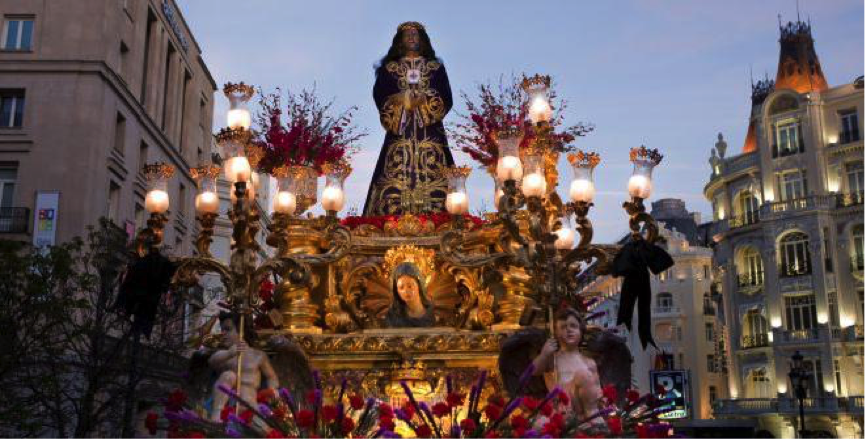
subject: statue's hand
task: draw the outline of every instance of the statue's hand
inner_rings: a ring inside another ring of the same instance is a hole
[[[554,338],[550,338],[544,345],[541,351],[541,355],[545,357],[549,357],[559,350],[559,346],[557,340]]]

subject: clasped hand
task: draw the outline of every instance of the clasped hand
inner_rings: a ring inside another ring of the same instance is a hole
[[[425,99],[425,95],[422,93],[415,90],[405,90],[403,99],[406,110],[411,110],[420,107],[423,103]]]

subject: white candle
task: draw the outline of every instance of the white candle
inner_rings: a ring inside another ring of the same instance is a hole
[[[241,128],[245,130],[249,129],[251,125],[251,116],[249,110],[245,108],[236,108],[228,111],[227,116],[227,124],[230,128],[235,129]]]
[[[529,109],[529,116],[532,122],[536,124],[543,121],[547,121],[551,118],[552,110],[548,101],[543,96],[538,96],[533,99]]]
[[[251,171],[250,164],[246,157],[241,156],[239,157],[231,157],[226,160],[224,166],[226,179],[232,182],[245,182],[250,179]]]
[[[555,242],[555,247],[558,249],[572,249],[575,239],[575,234],[572,229],[563,227],[555,232],[558,237]]]
[[[334,186],[329,186],[324,189],[322,196],[322,206],[325,211],[340,211],[344,204],[344,194],[341,188]]]
[[[454,215],[460,215],[464,214],[468,212],[468,200],[466,194],[461,192],[455,192],[447,194],[446,203],[446,208],[448,212]]]
[[[195,206],[197,211],[202,214],[213,213],[217,213],[219,208],[219,200],[217,195],[213,192],[209,191],[205,191],[197,195],[195,202]]]
[[[169,207],[169,195],[163,190],[157,189],[153,189],[146,194],[145,201],[145,207],[148,212],[161,214],[166,212]]]
[[[285,191],[279,191],[275,199],[274,206],[274,210],[278,213],[291,215],[295,213],[296,207],[296,196],[292,193]]]
[[[652,190],[652,185],[650,180],[646,177],[642,175],[632,175],[629,180],[628,187],[629,196],[645,199],[649,198]]]
[[[595,188],[593,182],[587,179],[574,179],[570,186],[570,196],[573,201],[578,202],[592,202],[595,192]]]
[[[515,156],[505,156],[500,158],[497,165],[497,176],[500,181],[514,180],[519,181],[523,175],[523,171],[520,159]]]
[[[533,173],[526,175],[522,182],[522,191],[525,196],[530,197],[541,197],[545,195],[546,189],[546,182],[544,176],[539,173]]]

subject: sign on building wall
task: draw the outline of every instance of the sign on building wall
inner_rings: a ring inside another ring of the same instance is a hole
[[[37,192],[36,203],[36,209],[34,217],[35,225],[34,223],[33,244],[36,247],[43,247],[55,244],[59,203],[59,192],[55,191],[41,191]]]
[[[663,402],[664,406],[671,409],[665,413],[658,416],[661,419],[678,419],[690,417],[690,385],[688,377],[688,371],[684,370],[650,370],[650,382],[654,390],[657,397]]]

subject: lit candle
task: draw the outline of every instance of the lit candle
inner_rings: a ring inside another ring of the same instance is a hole
[[[522,192],[527,197],[541,197],[545,195],[546,191],[546,182],[544,176],[539,173],[532,173],[527,175],[526,175],[522,182]]]
[[[652,190],[652,186],[651,181],[644,175],[635,174],[630,177],[628,185],[628,191],[630,196],[633,197],[645,199],[649,198]]]
[[[324,189],[322,196],[322,206],[325,211],[340,211],[344,204],[344,193],[341,188],[334,186],[329,186]]]
[[[206,191],[201,193],[196,196],[195,205],[197,211],[202,214],[206,214],[217,213],[219,208],[219,200],[217,195],[213,192],[209,191]]]
[[[226,160],[224,166],[226,179],[232,182],[245,182],[249,180],[251,175],[251,170],[248,159],[243,156],[238,156],[234,157],[231,157]]]
[[[145,208],[151,213],[163,214],[169,209],[169,197],[166,191],[159,189],[153,189],[146,194],[145,201]]]
[[[563,227],[555,231],[557,238],[555,244],[556,249],[572,249],[575,239],[575,234],[573,230],[569,228]]]
[[[285,191],[280,191],[277,195],[274,202],[274,211],[281,214],[286,214],[291,215],[295,212],[297,203],[296,202],[296,196],[292,193]]]
[[[538,95],[533,99],[529,109],[529,117],[533,123],[546,122],[552,117],[552,110],[550,104],[544,96]]]
[[[446,200],[446,208],[448,212],[454,215],[460,215],[468,213],[468,199],[465,193],[459,192],[448,193]]]
[[[519,158],[514,156],[504,156],[499,161],[497,167],[497,176],[500,181],[514,180],[519,181],[523,175],[522,165]]]
[[[570,186],[570,196],[573,201],[578,202],[592,202],[595,192],[595,188],[593,182],[587,179],[574,179]]]
[[[251,116],[249,110],[245,108],[236,108],[234,109],[230,109],[227,114],[227,124],[230,128],[235,129],[240,128],[244,130],[248,130],[251,125]]]

